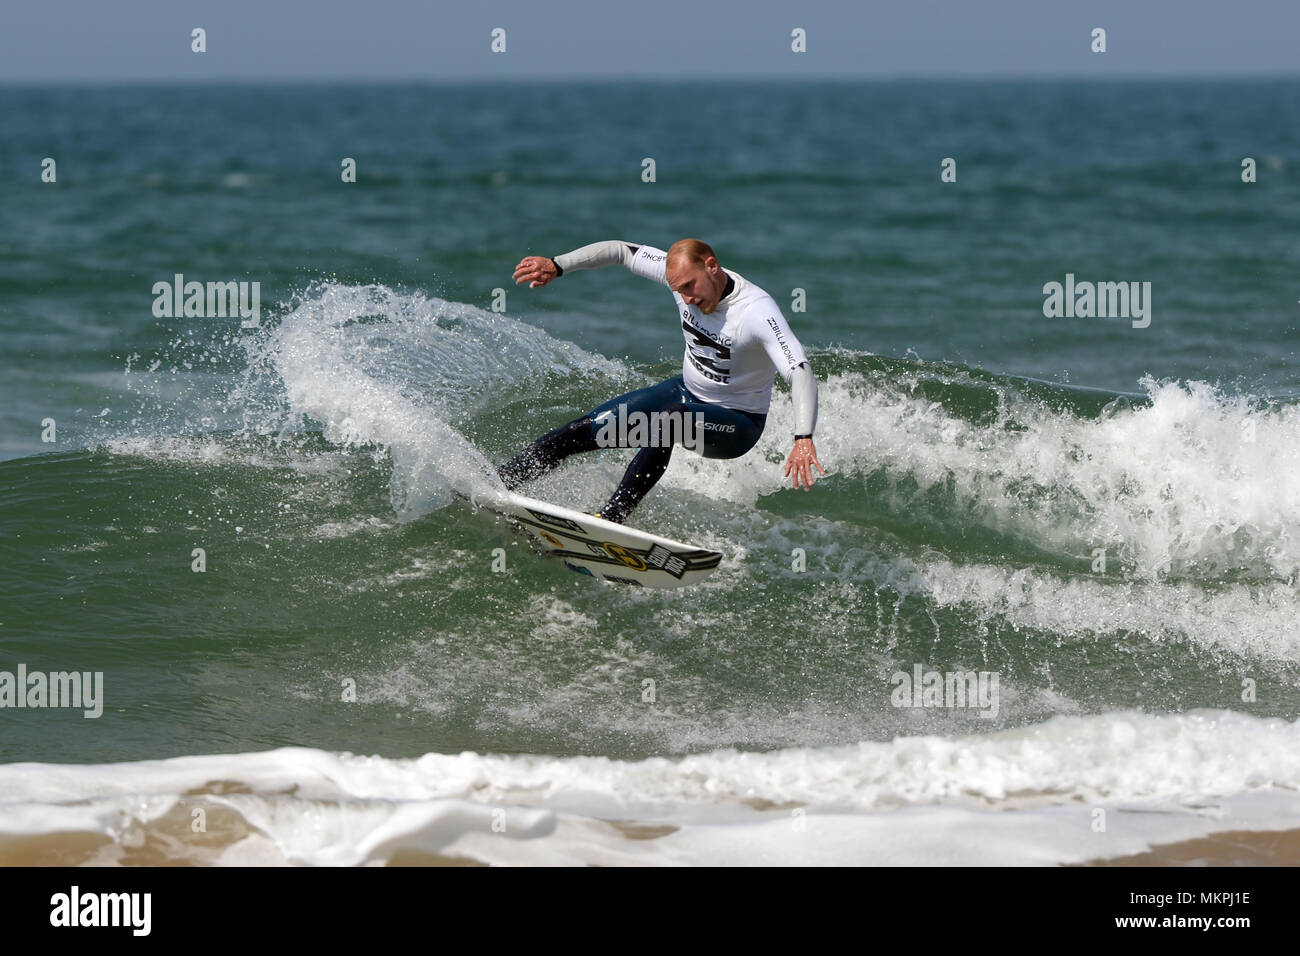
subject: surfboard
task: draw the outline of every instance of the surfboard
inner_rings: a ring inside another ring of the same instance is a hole
[[[677,588],[697,584],[717,569],[723,555],[719,552],[697,547],[606,520],[578,511],[502,490],[488,496],[476,495],[471,499],[472,503],[499,515],[530,536],[547,555],[562,560],[570,570],[614,583],[656,588]]]

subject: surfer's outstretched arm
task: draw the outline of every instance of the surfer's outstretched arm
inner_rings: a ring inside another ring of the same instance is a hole
[[[816,380],[808,363],[804,361],[792,370],[790,380],[795,422],[795,439],[794,446],[785,464],[784,476],[794,475],[793,480],[794,486],[809,490],[813,483],[812,467],[816,467],[821,474],[826,474],[818,460],[812,436],[817,416],[817,391]]]
[[[667,285],[664,269],[665,252],[649,246],[617,240],[608,240],[587,245],[573,251],[552,258],[537,256],[524,257],[512,274],[517,285],[527,281],[530,288],[543,286],[569,271],[600,268],[612,265],[621,265],[642,276]]]
[[[794,446],[785,464],[784,476],[793,476],[794,487],[809,490],[814,482],[813,467],[824,475],[812,438],[817,421],[818,397],[816,380],[802,346],[773,301],[772,312],[765,323],[757,327],[756,333],[777,371],[790,384],[794,416]]]

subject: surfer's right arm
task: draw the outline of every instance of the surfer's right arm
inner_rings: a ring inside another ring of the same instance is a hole
[[[534,256],[524,258],[515,269],[514,278],[517,285],[528,281],[530,288],[546,285],[554,279],[571,270],[602,268],[611,265],[622,265],[637,274],[666,285],[665,264],[666,254],[661,250],[646,245],[613,240],[608,240],[591,244],[553,258]]]

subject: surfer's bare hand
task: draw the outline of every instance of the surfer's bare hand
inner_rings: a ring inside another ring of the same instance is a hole
[[[825,473],[818,459],[812,438],[804,438],[795,440],[794,447],[787,460],[785,466],[784,476],[790,476],[793,471],[793,486],[797,488],[802,486],[805,491],[810,490],[814,481],[812,470],[814,466],[824,477]]]
[[[529,289],[547,284],[558,276],[558,271],[554,262],[549,258],[537,256],[530,256],[523,258],[516,268],[513,275],[516,284],[529,283]]]

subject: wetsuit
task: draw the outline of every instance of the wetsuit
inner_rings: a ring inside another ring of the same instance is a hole
[[[707,458],[736,458],[748,452],[761,437],[770,403],[774,368],[791,384],[795,408],[796,438],[811,437],[816,423],[817,387],[804,351],[772,297],[737,273],[724,269],[729,281],[714,311],[706,315],[673,291],[686,344],[681,376],[615,398],[541,437],[499,470],[504,484],[512,489],[548,472],[570,455],[609,446],[612,435],[619,435],[618,447],[639,447],[619,486],[599,515],[609,520],[623,521],[662,476],[670,461],[673,444],[626,440],[624,431],[607,427],[612,415],[675,413],[703,426],[694,433],[700,440],[696,449]],[[649,246],[611,241],[586,246],[554,259],[559,272],[621,264],[635,273],[668,286],[665,270],[666,252]]]

